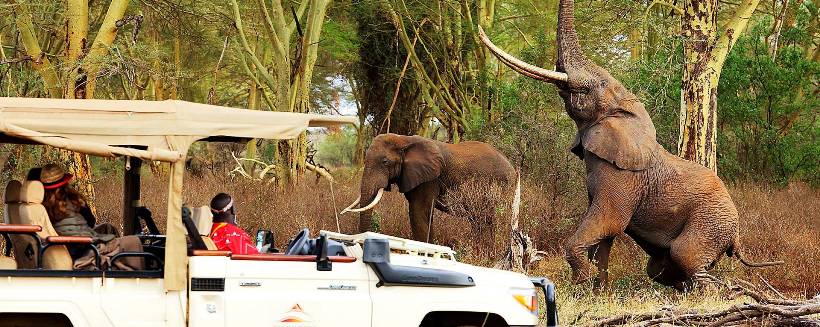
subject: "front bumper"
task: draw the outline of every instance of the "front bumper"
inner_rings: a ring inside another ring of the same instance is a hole
[[[546,326],[558,326],[558,316],[557,312],[556,299],[555,286],[548,278],[542,277],[534,277],[530,279],[533,284],[544,292],[545,300]]]

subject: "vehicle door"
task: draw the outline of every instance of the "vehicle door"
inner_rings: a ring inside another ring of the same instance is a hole
[[[225,320],[227,326],[371,326],[371,301],[369,292],[368,273],[364,264],[359,260],[349,257],[342,261],[334,260],[330,271],[318,271],[314,256],[256,255],[234,255],[227,263],[225,286]]]
[[[166,294],[164,290],[161,272],[150,272],[140,271],[136,272],[122,271],[108,272],[111,276],[105,277],[100,290],[100,306],[110,320],[113,326],[166,326]]]

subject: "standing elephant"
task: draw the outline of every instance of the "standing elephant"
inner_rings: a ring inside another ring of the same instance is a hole
[[[513,57],[497,47],[480,31],[481,40],[499,60],[523,75],[556,85],[565,104],[566,113],[575,121],[578,131],[571,151],[583,160],[586,168],[589,205],[576,231],[564,244],[565,256],[572,269],[574,282],[580,283],[595,277],[591,261],[597,262],[598,276],[597,289],[607,284],[608,257],[614,238],[623,232],[629,235],[650,257],[646,270],[651,279],[682,290],[699,274],[713,267],[724,253],[739,258],[745,265],[757,267],[778,264],[782,262],[750,263],[742,257],[738,228],[738,213],[724,185],[714,171],[669,153],[657,142],[654,125],[641,102],[605,70],[586,58],[579,46],[574,24],[573,0],[560,0],[557,34],[557,53],[556,72],[534,66]]]
[[[422,241],[432,240],[433,229],[430,225],[434,207],[444,212],[459,214],[463,210],[452,210],[456,208],[468,208],[472,206],[493,206],[498,202],[491,198],[470,198],[471,203],[454,203],[465,197],[453,196],[455,192],[463,192],[462,187],[498,185],[504,194],[512,194],[512,187],[516,180],[516,171],[504,155],[486,143],[472,141],[450,144],[417,136],[407,136],[392,134],[383,134],[375,137],[365,156],[364,169],[361,181],[360,197],[343,212],[360,212],[359,230],[363,232],[372,229],[372,208],[379,202],[385,189],[389,190],[392,184],[397,184],[399,192],[404,194],[408,202],[410,223],[414,239]],[[357,209],[351,209],[360,202],[369,204]],[[482,222],[470,221],[474,226]]]

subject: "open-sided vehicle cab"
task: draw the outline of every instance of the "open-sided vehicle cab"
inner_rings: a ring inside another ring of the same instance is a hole
[[[356,118],[348,117],[243,110],[177,101],[149,102],[142,101],[0,98],[0,143],[39,144],[102,157],[122,157],[127,167],[124,177],[123,234],[139,234],[147,251],[141,254],[149,266],[144,271],[74,271],[65,246],[71,244],[93,247],[90,239],[57,236],[42,205],[42,183],[11,181],[5,189],[4,223],[0,227],[7,251],[0,258],[0,326],[441,326],[532,326],[538,322],[537,285],[547,294],[548,324],[556,324],[552,285],[544,280],[533,281],[523,275],[458,263],[450,248],[371,233],[348,235],[322,231],[318,238],[311,238],[308,230],[299,231],[282,254],[237,255],[217,250],[208,236],[212,220],[208,207],[183,208],[182,194],[187,149],[195,141],[241,141],[251,139],[292,139],[309,128],[356,123]],[[140,166],[144,159],[170,163],[166,233],[162,234],[150,218],[140,215]]]

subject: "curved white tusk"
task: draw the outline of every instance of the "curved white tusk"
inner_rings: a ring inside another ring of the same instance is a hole
[[[340,215],[344,214],[348,212],[355,206],[359,204],[361,197],[360,195],[357,199],[342,211],[341,210]]]
[[[485,33],[481,26],[478,25],[479,37],[482,42],[500,61],[522,75],[535,79],[548,82],[552,82],[559,81],[566,82],[569,76],[565,73],[559,72],[538,67],[525,62],[507,53],[492,43]]]
[[[381,188],[372,202],[366,206],[361,208],[347,210],[350,212],[360,212],[369,210],[376,206],[380,200],[383,195],[385,189]]]

